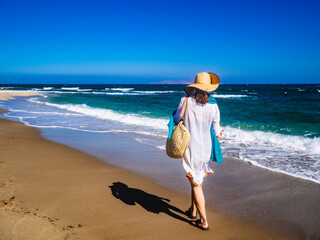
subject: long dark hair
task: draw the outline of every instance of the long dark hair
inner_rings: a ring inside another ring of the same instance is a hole
[[[206,103],[209,101],[209,94],[205,91],[201,90],[197,88],[193,88],[193,92],[190,96],[193,98],[199,103],[205,104]]]

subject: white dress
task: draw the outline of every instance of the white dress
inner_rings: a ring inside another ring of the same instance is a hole
[[[212,169],[209,167],[212,148],[212,143],[210,129],[212,124],[216,135],[219,136],[221,132],[220,121],[220,113],[217,104],[203,104],[196,102],[196,100],[190,97],[188,99],[187,112],[187,116],[185,121],[184,109],[181,117],[184,121],[186,127],[190,133],[190,142],[185,153],[181,160],[185,172],[187,177],[192,178],[195,185],[202,185],[203,181],[207,175],[213,173]],[[180,115],[185,98],[184,96],[181,100],[176,113],[175,112],[174,119],[175,123],[177,123]]]

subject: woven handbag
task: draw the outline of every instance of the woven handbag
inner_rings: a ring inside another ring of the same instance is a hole
[[[182,157],[184,155],[189,143],[190,139],[190,134],[186,127],[185,126],[183,120],[180,121],[183,110],[184,108],[185,115],[185,121],[187,117],[187,112],[188,98],[186,97],[183,104],[180,114],[179,119],[179,123],[175,126],[170,139],[167,139],[166,144],[166,152],[169,157],[177,159]]]

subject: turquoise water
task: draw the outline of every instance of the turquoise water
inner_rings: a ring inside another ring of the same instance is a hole
[[[227,125],[247,130],[255,130],[268,131],[291,135],[300,135],[312,137],[320,137],[320,85],[222,85],[213,96],[217,99],[222,116],[221,121],[221,125]],[[59,104],[84,104],[96,108],[110,109],[118,112],[139,114],[153,118],[167,118],[170,113],[174,110],[181,97],[184,96],[183,85],[81,85],[81,87],[65,87],[62,91],[59,87],[49,90],[43,92],[52,94],[49,99],[51,102]],[[32,88],[37,89],[37,87],[28,87],[28,89]]]
[[[261,167],[314,181],[320,183],[320,85],[222,85],[212,95],[216,98],[221,114],[221,124],[226,132],[222,141],[224,156],[231,157],[250,162]],[[79,131],[98,132],[129,132],[134,134],[134,140],[163,150],[167,133],[166,125],[170,115],[176,108],[180,98],[184,96],[183,85],[59,85],[50,86],[39,85],[0,86],[3,89],[32,89],[40,92],[44,95],[40,97],[31,97],[26,100],[9,101],[0,103],[0,107],[11,110],[5,117],[21,121],[29,125],[41,128],[67,128]]]

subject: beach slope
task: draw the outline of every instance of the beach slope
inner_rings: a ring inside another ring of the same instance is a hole
[[[60,144],[51,142],[41,137],[39,130],[16,122],[0,119],[0,239],[187,239],[197,239],[209,237],[215,239],[281,239],[281,237],[252,223],[234,220],[210,209],[208,211],[210,231],[204,232],[190,225],[187,218],[183,213],[189,205],[189,196],[164,188],[157,186],[153,181],[119,168],[102,163],[91,156]]]

